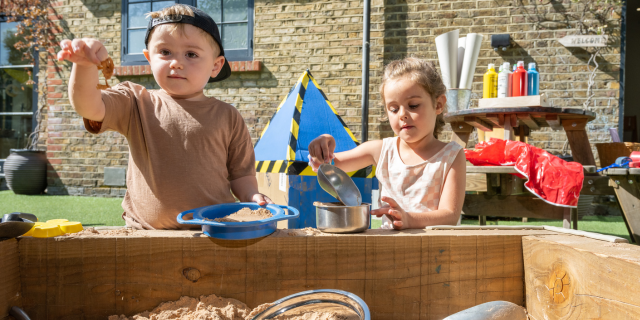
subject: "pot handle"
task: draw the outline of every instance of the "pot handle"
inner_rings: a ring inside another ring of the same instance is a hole
[[[177,217],[177,222],[181,224],[185,224],[200,225],[202,224],[202,221],[194,219],[190,220],[184,220],[183,217],[188,214],[193,213],[195,213],[195,210],[186,210],[188,211],[181,212]]]
[[[280,205],[276,205],[279,206],[281,208],[286,209],[290,212],[289,213],[293,212],[293,215],[289,214],[286,215],[286,219],[291,219],[298,218],[299,216],[299,211],[295,208],[291,206]]]

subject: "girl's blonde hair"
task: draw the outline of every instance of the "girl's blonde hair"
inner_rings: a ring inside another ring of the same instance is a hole
[[[440,96],[446,93],[446,88],[440,76],[433,63],[416,58],[409,57],[401,60],[396,60],[390,63],[385,67],[381,85],[379,89],[383,104],[386,106],[384,94],[384,88],[386,83],[390,80],[397,79],[403,77],[407,77],[412,81],[418,84],[431,96],[434,107],[436,107],[436,99]],[[443,114],[446,113],[446,103],[443,107],[443,112],[436,117],[436,122],[433,134],[436,139],[445,125]]]
[[[195,16],[192,9],[186,5],[180,4],[176,4],[157,11],[147,13],[146,16],[151,19],[169,17],[177,15],[189,16],[193,17]],[[172,23],[164,25],[159,25],[152,29],[149,35],[149,41],[157,28],[162,27],[169,28],[168,31],[171,35],[172,34],[177,31],[184,35],[185,23]],[[214,49],[216,52],[216,56],[220,54],[220,49],[218,45],[210,34],[200,28],[196,28],[202,36],[204,36]]]

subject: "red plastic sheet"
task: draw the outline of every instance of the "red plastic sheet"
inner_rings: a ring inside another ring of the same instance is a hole
[[[567,162],[541,149],[522,142],[492,138],[489,142],[481,142],[477,144],[474,151],[465,149],[465,154],[468,161],[477,166],[514,166],[522,178],[527,179],[525,186],[528,190],[543,200],[551,204],[564,207],[577,207],[578,201],[584,178],[583,166],[576,162]]]

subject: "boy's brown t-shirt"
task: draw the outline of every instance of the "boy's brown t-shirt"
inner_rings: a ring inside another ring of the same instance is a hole
[[[179,213],[191,209],[216,204],[234,202],[234,198],[230,190],[230,181],[247,176],[255,176],[255,158],[251,139],[243,119],[238,111],[232,106],[213,98],[203,101],[175,100],[161,90],[148,90],[144,87],[130,82],[124,82],[101,92],[106,110],[105,117],[102,123],[84,119],[86,129],[92,133],[101,133],[108,130],[118,131],[127,138],[129,145],[129,161],[127,175],[127,191],[122,204],[124,211],[123,217],[131,226],[148,229],[186,229],[195,227],[177,223],[176,218]]]

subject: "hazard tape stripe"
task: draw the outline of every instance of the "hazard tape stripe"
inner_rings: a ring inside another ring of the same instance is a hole
[[[315,176],[317,175],[308,164],[308,162],[298,161],[289,161],[280,160],[276,161],[256,161],[256,172],[260,172],[265,173],[269,172],[274,173],[286,173],[289,175],[294,175]],[[375,166],[370,166],[359,170],[346,173],[353,178],[371,178],[375,177]]]
[[[296,102],[293,115],[291,122],[289,144],[287,155],[287,160],[291,161],[295,160],[295,154],[297,150],[297,145],[301,112],[304,99],[309,78],[307,74],[308,71],[303,74],[303,75],[299,81],[301,84],[298,96]]]
[[[346,131],[355,143],[358,145],[359,143],[358,141],[353,134],[346,124],[337,112],[337,111],[331,103],[322,89],[313,77],[309,74],[309,76],[311,80],[320,92],[326,102],[330,107],[333,112],[343,126]]]

